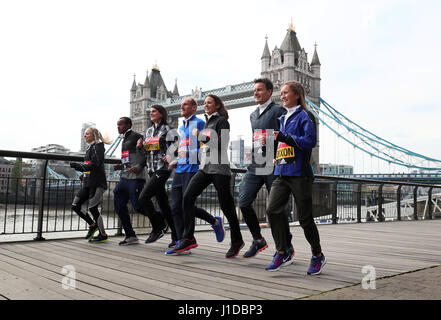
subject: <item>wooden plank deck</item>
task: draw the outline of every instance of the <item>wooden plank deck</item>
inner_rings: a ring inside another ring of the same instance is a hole
[[[117,245],[122,237],[111,237],[108,243],[91,244],[81,239],[51,240],[40,242],[0,243],[0,299],[25,300],[169,300],[291,300],[360,283],[363,277],[362,266],[373,265],[379,278],[441,264],[441,220],[420,221],[327,225],[319,225],[322,247],[329,261],[322,275],[314,277],[307,276],[306,272],[311,254],[301,228],[297,226],[292,227],[294,238],[293,242],[296,253],[293,264],[276,272],[268,272],[263,269],[271,261],[274,250],[270,229],[264,228],[263,233],[270,247],[252,259],[235,258],[231,260],[223,258],[229,246],[229,231],[223,243],[216,243],[213,232],[197,232],[196,236],[199,246],[188,256],[166,256],[164,252],[170,240],[169,234],[154,244],[144,244],[122,247]],[[62,285],[65,275],[62,269],[68,265],[75,267],[75,289],[64,289]],[[246,245],[241,251],[242,255],[252,242],[248,229],[242,229]]]

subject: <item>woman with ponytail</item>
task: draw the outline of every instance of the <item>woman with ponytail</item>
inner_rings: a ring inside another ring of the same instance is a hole
[[[89,230],[86,236],[87,240],[92,243],[99,243],[107,241],[108,237],[105,231],[102,217],[98,209],[99,204],[102,202],[104,190],[108,189],[104,165],[104,144],[111,144],[111,142],[107,137],[103,137],[101,133],[94,127],[89,127],[84,134],[84,139],[88,145],[83,163],[77,163],[73,162],[69,165],[76,170],[82,172],[81,181],[82,179],[82,187],[76,195],[72,204],[72,210],[78,214],[81,218],[87,222],[89,226]],[[87,211],[83,212],[80,207],[87,202],[87,209],[91,212],[93,219],[88,215]],[[99,236],[93,237],[96,231],[99,231]]]

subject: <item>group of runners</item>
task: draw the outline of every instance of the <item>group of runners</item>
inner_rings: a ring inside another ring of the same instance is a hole
[[[167,110],[161,105],[151,105],[149,112],[151,124],[143,135],[132,130],[132,120],[123,116],[117,122],[118,133],[123,136],[121,162],[113,168],[120,171],[120,179],[114,190],[114,205],[126,237],[118,245],[138,244],[139,240],[132,226],[128,208],[129,201],[135,211],[149,218],[152,229],[145,243],[153,243],[170,231],[171,239],[165,254],[172,256],[188,254],[199,245],[195,237],[195,217],[210,223],[218,242],[223,242],[225,234],[223,217],[213,215],[196,205],[197,199],[211,183],[216,190],[220,207],[229,225],[231,242],[225,258],[235,258],[245,245],[231,188],[231,171],[227,153],[229,140],[230,125],[228,112],[221,98],[210,93],[204,100],[204,121],[195,115],[198,108],[196,101],[190,97],[183,98],[181,105],[182,124],[177,129],[171,128],[167,121]],[[268,191],[266,213],[276,249],[271,263],[266,266],[266,271],[275,271],[292,263],[295,254],[289,223],[289,198],[294,196],[300,225],[311,247],[312,259],[306,274],[315,275],[320,274],[327,261],[321,249],[319,233],[312,214],[312,188],[314,176],[310,162],[312,149],[316,144],[316,125],[314,116],[306,108],[304,89],[300,83],[293,81],[285,83],[281,88],[281,106],[271,100],[274,88],[272,83],[267,77],[254,80],[254,97],[257,107],[250,115],[252,142],[251,162],[240,186],[238,205],[254,241],[242,257],[248,259],[269,247],[266,240],[262,235],[260,223],[253,205],[259,191],[264,184]],[[105,242],[108,238],[98,207],[102,200],[107,184],[104,167],[104,144],[110,144],[95,127],[90,127],[85,131],[84,138],[88,145],[83,163],[71,163],[71,167],[82,172],[82,187],[75,197],[71,208],[90,225],[86,239],[93,243]],[[174,170],[169,202],[165,185]],[[160,209],[156,210],[152,201],[154,196]],[[93,219],[86,212],[91,211]]]

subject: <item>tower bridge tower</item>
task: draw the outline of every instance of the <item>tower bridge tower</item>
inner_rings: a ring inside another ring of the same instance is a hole
[[[151,125],[148,108],[148,103],[159,101],[158,102],[174,97],[178,97],[179,93],[177,85],[177,80],[175,80],[174,92],[168,91],[157,64],[152,67],[150,74],[149,74],[148,70],[145,78],[144,83],[136,83],[135,75],[130,92],[130,117],[132,120],[132,129],[142,134],[144,134],[147,128]]]

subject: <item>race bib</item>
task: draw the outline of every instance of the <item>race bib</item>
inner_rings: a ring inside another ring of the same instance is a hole
[[[267,130],[265,129],[261,130],[258,130],[254,131],[252,139],[253,145],[255,149],[262,147],[261,139],[264,138],[266,139],[267,135]]]
[[[84,175],[90,175],[90,171],[86,171],[88,172],[83,172]],[[92,162],[90,161],[84,161],[84,164],[89,164]]]
[[[294,147],[293,147],[281,142],[280,141],[277,148],[276,159],[278,165],[283,164],[290,163],[294,162],[295,158],[295,154]]]
[[[190,138],[185,138],[187,139],[181,139],[179,145],[178,152],[179,158],[185,158],[189,147],[190,145]]]
[[[160,150],[160,145],[159,140],[160,142],[160,138],[159,136],[157,137],[149,137],[144,140],[144,147],[146,151],[155,151]]]
[[[121,161],[124,166],[128,166],[130,162],[130,155],[129,151],[122,151],[121,157]]]

